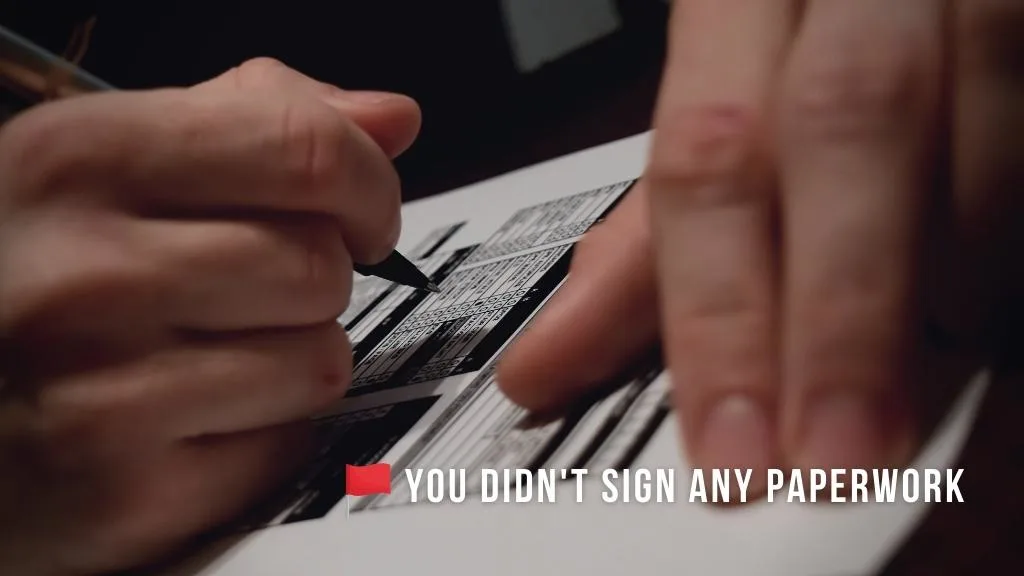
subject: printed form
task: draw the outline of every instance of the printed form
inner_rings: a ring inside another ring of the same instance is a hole
[[[354,379],[346,398],[314,420],[322,450],[292,484],[200,554],[162,574],[169,576],[249,576],[425,573],[518,575],[525,573],[606,574],[624,572],[812,576],[873,573],[923,516],[929,505],[875,505],[846,507],[755,505],[725,512],[683,501],[667,505],[607,504],[598,499],[512,506],[482,502],[468,493],[479,490],[480,468],[553,469],[588,468],[592,479],[602,469],[668,467],[678,472],[677,490],[685,492],[689,470],[667,398],[667,379],[655,349],[607,387],[605,394],[587,399],[555,420],[542,420],[504,399],[495,380],[496,359],[566,278],[575,243],[621,201],[643,169],[649,137],[647,133],[404,206],[403,251],[443,289],[439,295],[418,291],[375,278],[357,278],[348,310],[340,318],[354,346]],[[985,386],[976,380],[923,452],[916,466],[951,466],[970,428]],[[468,483],[466,501],[458,505],[410,503],[406,469],[465,469]],[[345,499],[345,464],[391,463],[392,494]]]
[[[353,382],[346,400],[359,398],[373,407],[346,409],[316,419],[322,449],[314,464],[292,488],[246,524],[249,529],[321,518],[338,506],[345,497],[345,464],[373,464],[388,456],[394,472],[391,496],[357,498],[350,506],[351,512],[410,503],[404,468],[464,468],[475,481],[467,490],[479,490],[480,468],[625,468],[637,456],[669,412],[664,381],[654,380],[661,372],[656,353],[627,375],[612,394],[590,400],[559,420],[540,422],[503,397],[494,379],[496,360],[503,349],[566,278],[576,240],[611,211],[635,181],[628,180],[517,210],[483,243],[451,249],[445,245],[466,223],[460,222],[434,230],[409,254],[442,290],[437,295],[374,278],[356,279],[351,306],[339,320],[346,327],[354,348]],[[418,424],[426,428],[400,455],[390,451]],[[445,406],[429,423],[421,421],[447,395]],[[393,400],[376,404],[369,396],[388,393]],[[450,377],[476,373],[468,382]]]

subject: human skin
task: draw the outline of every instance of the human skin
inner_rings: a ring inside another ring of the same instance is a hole
[[[307,455],[309,417],[343,397],[351,378],[351,345],[336,319],[349,302],[353,262],[373,264],[393,251],[400,231],[400,189],[391,160],[412,142],[420,126],[420,111],[414,100],[395,94],[348,92],[314,81],[271,60],[254,60],[194,88],[88,95],[41,106],[11,120],[0,133],[0,325],[5,379],[0,398],[0,572],[32,575],[100,573],[154,560],[239,514],[293,473]]]
[[[937,414],[973,371],[1008,354],[1007,322],[1023,285],[1012,253],[1021,246],[1023,149],[1018,141],[1024,122],[1019,43],[1024,4],[1010,0],[860,0],[677,0],[673,5],[668,53],[655,114],[652,149],[642,180],[613,216],[583,239],[566,284],[503,358],[499,384],[512,399],[533,410],[557,410],[604,382],[660,337],[688,458],[696,467],[831,468],[903,466],[915,455]]]

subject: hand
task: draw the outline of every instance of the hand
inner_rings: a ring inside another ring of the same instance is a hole
[[[6,380],[0,397],[0,572],[24,574],[93,573],[155,560],[200,533],[234,517],[293,473],[306,454],[307,418],[342,397],[351,379],[350,343],[336,319],[349,302],[353,262],[374,264],[393,250],[400,231],[400,183],[389,159],[410,145],[419,128],[420,112],[414,101],[399,95],[348,92],[316,82],[270,60],[255,60],[195,88],[100,94],[44,105],[12,120],[0,133],[0,330]]]
[[[884,1],[680,0],[673,7],[669,52],[656,113],[653,147],[643,181],[610,219],[583,238],[566,286],[505,356],[498,376],[511,399],[538,411],[560,408],[617,371],[661,336],[690,462],[697,467],[877,467],[905,465],[914,454],[937,410],[947,407],[952,390],[984,363],[997,363],[1006,342],[998,320],[1012,317],[1007,307],[1024,292],[1009,246],[1021,246],[1021,145],[1010,140],[1023,132],[1018,51],[1022,4],[1008,0],[958,0],[949,12],[941,0]]]

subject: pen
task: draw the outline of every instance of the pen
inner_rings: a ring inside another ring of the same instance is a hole
[[[49,100],[91,92],[115,90],[111,86],[73,64],[5,28],[0,25],[0,88],[6,88],[0,94],[0,124],[21,110],[40,100]],[[373,276],[418,289],[434,292],[440,291],[435,283],[399,252],[395,251],[381,263],[370,265],[354,265],[355,271],[366,276]]]
[[[397,251],[393,251],[384,261],[375,265],[354,265],[355,271],[365,276],[372,276],[384,279],[399,284],[436,293],[440,292],[439,287],[432,281],[410,261]]]

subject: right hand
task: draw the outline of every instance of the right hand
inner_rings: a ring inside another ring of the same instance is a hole
[[[1020,43],[1024,6],[1019,0],[900,1],[680,0],[673,4],[665,72],[659,94],[648,166],[633,192],[577,245],[567,281],[502,358],[498,381],[514,402],[541,413],[563,409],[618,375],[653,345],[661,344],[688,463],[696,468],[754,468],[751,495],[767,493],[767,468],[840,470],[907,466],[969,379],[982,368],[1018,364],[1024,274],[1018,264],[1024,229]],[[1005,442],[1019,426],[1003,419]],[[997,378],[1001,386],[1021,379]]]
[[[414,101],[399,95],[345,91],[314,81],[273,61],[257,59],[194,88],[89,95],[37,107],[10,121],[0,133],[0,416],[0,572],[24,574],[96,573],[154,561],[199,534],[236,516],[291,475],[306,453],[309,417],[344,396],[351,379],[351,345],[336,319],[349,303],[353,262],[375,264],[393,251],[400,231],[400,186],[390,160],[410,145],[419,130],[420,112]]]

